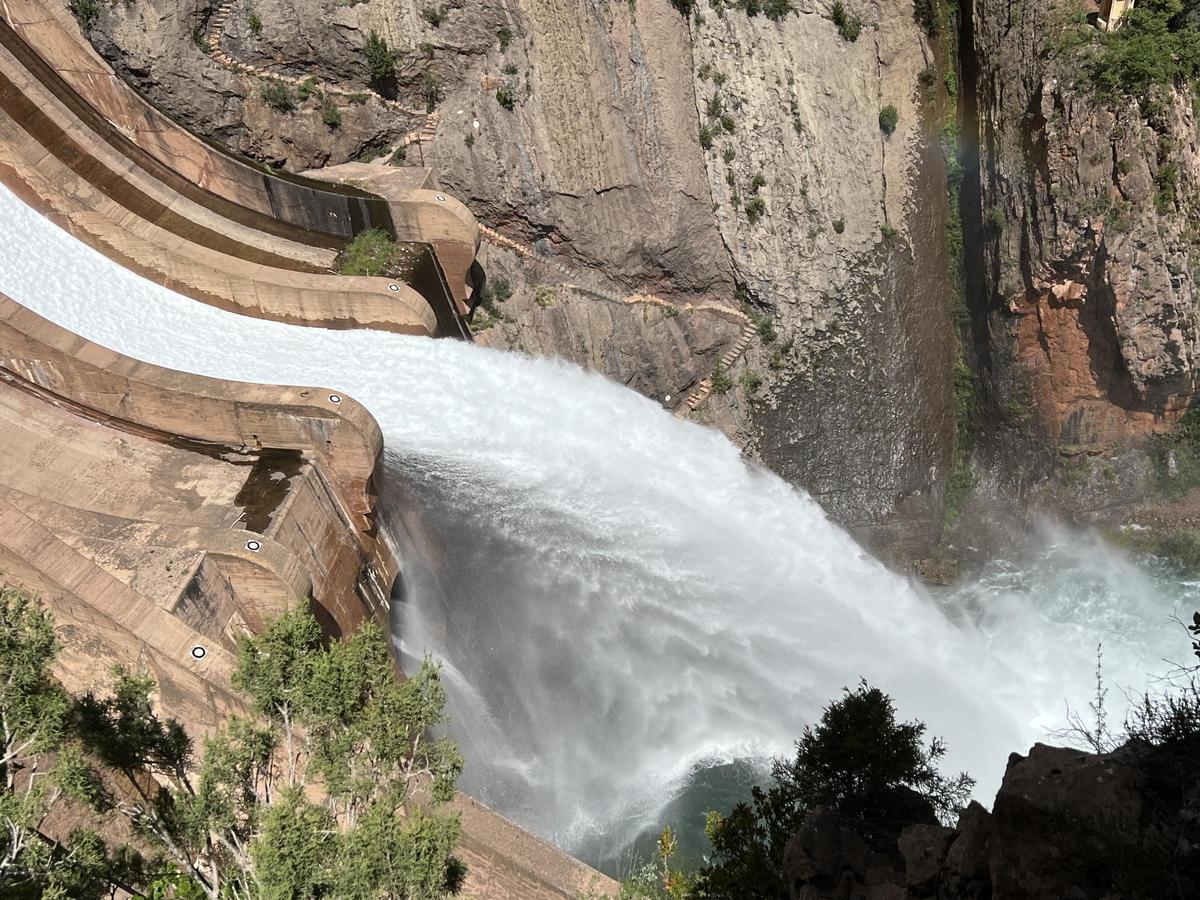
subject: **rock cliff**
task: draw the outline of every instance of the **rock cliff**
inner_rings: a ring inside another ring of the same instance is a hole
[[[1197,268],[1200,263],[1195,192],[1200,176],[1200,149],[1190,88],[1158,88],[1151,97],[1102,98],[1084,65],[1099,35],[1065,7],[1042,0],[1021,4],[976,0],[973,17],[980,128],[982,276],[980,310],[988,319],[996,401],[1001,407],[1035,406],[1038,436],[1057,451],[1095,453],[1166,427],[1192,401],[1198,348]]]
[[[479,318],[483,343],[569,357],[601,370],[674,408],[691,395],[697,416],[719,427],[777,471],[820,497],[830,512],[873,544],[903,556],[924,553],[940,533],[941,502],[954,442],[952,383],[954,348],[945,242],[945,180],[935,127],[941,115],[918,77],[936,61],[907,0],[846,3],[860,30],[852,41],[832,22],[833,3],[804,0],[775,20],[748,3],[713,2],[685,17],[665,0],[599,4],[570,0],[519,0],[467,5],[378,0],[346,5],[325,0],[239,0],[230,4],[219,46],[232,58],[268,71],[356,90],[370,80],[363,47],[373,31],[396,53],[395,78],[380,87],[414,112],[434,107],[441,116],[435,138],[411,144],[391,162],[432,166],[443,185],[510,242],[490,245],[482,259],[490,276],[508,280],[513,297]],[[295,112],[278,112],[263,101],[261,79],[217,63],[202,48],[216,6],[150,1],[104,7],[90,37],[125,77],[192,128],[273,164],[301,170],[396,146],[420,119],[371,97],[337,104],[342,122],[327,126],[321,96],[298,99]],[[899,111],[895,134],[882,134],[878,114],[888,104]],[[652,298],[650,303],[618,303],[631,295]]]

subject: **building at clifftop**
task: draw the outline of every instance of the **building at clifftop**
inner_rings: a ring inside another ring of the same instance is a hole
[[[1119,26],[1122,19],[1133,7],[1135,0],[1101,0],[1098,21],[1099,26],[1105,31],[1113,31]]]

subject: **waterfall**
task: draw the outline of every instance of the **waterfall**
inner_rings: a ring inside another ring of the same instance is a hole
[[[1074,554],[1064,537],[1069,562],[1049,555],[1043,571],[1000,570],[961,591],[932,597],[876,562],[825,516],[811,498],[744,460],[720,433],[671,417],[653,402],[609,380],[564,363],[492,351],[468,344],[362,331],[327,331],[247,318],[192,301],[132,274],[80,243],[0,188],[0,289],[41,315],[113,350],[157,364],[220,378],[334,388],[364,403],[380,422],[387,444],[382,509],[402,529],[419,520],[439,550],[407,558],[396,626],[403,653],[412,660],[428,652],[445,663],[455,732],[469,759],[463,786],[521,823],[569,848],[652,817],[694,765],[784,752],[828,700],[863,677],[894,695],[901,716],[922,719],[949,743],[948,768],[967,768],[980,778],[979,797],[988,803],[1008,757],[1060,722],[1063,700],[1087,704],[1097,635],[1126,647],[1121,677],[1132,681],[1175,641],[1155,584],[1099,544]]]

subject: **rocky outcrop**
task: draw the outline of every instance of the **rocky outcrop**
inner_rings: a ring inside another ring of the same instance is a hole
[[[981,139],[981,223],[984,265],[980,314],[989,317],[991,377],[1000,409],[1035,407],[1039,435],[1050,447],[1068,452],[1096,452],[1163,427],[1192,401],[1200,339],[1195,271],[1200,259],[1192,197],[1200,180],[1200,151],[1195,114],[1188,90],[1163,89],[1157,101],[1102,101],[1086,80],[1082,48],[1069,45],[1073,30],[1065,11],[1044,0],[1014,6],[995,0],[976,0],[973,16]]]
[[[121,75],[158,106],[191,129],[238,152],[293,171],[346,161],[368,150],[397,143],[404,134],[420,126],[419,115],[405,115],[368,95],[336,104],[341,122],[335,127],[324,124],[324,100],[315,94],[303,101],[293,92],[296,109],[286,113],[273,108],[262,98],[262,80],[213,61],[205,44],[206,29],[217,8],[201,0],[149,0],[132,4],[102,5],[98,21],[88,36]],[[263,20],[263,35],[290,35],[282,40],[294,46],[278,58],[267,66],[269,71],[301,76],[328,71],[331,78],[347,75],[352,83],[365,86],[366,71],[359,32],[330,26],[325,13],[310,9],[321,25],[311,31],[324,37],[316,43],[302,30],[287,30],[303,12],[303,4],[280,4],[272,10],[264,0],[254,13]],[[239,10],[225,27],[229,49],[247,55],[247,62],[263,63],[262,55],[246,51],[261,44],[249,34],[248,10]]]
[[[1172,757],[1163,750],[1132,746],[1101,755],[1038,744],[1026,756],[1012,755],[992,813],[974,801],[962,814],[955,829],[922,823],[906,827],[888,853],[870,848],[836,813],[822,808],[813,813],[785,848],[784,875],[794,900],[937,898],[941,900],[1089,900],[1093,898],[1193,896],[1189,870],[1199,859],[1194,817],[1197,800],[1195,762]]]

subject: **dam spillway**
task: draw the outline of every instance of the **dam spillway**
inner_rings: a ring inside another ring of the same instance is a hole
[[[973,770],[986,800],[1008,751],[1025,746],[1061,717],[1062,700],[1089,696],[1096,630],[1148,666],[1158,653],[1157,636],[1115,625],[1100,600],[1067,624],[1081,652],[1061,649],[1063,632],[1021,604],[997,604],[988,633],[966,613],[953,623],[937,603],[876,562],[825,517],[814,500],[742,460],[735,447],[714,431],[674,419],[657,405],[608,380],[561,363],[381,332],[321,330],[244,317],[192,301],[125,270],[69,236],[0,187],[0,208],[8,225],[0,237],[0,290],[49,320],[128,356],[202,375],[262,383],[322,385],[363,402],[381,424],[386,445],[383,514],[400,516],[400,496],[415,504],[438,536],[444,559],[404,559],[405,598],[394,613],[400,641],[409,658],[431,653],[446,662],[456,733],[468,754],[467,788],[564,847],[655,808],[696,763],[783,752],[841,687],[864,677],[893,693],[903,716],[922,719],[951,746],[948,766]],[[1132,681],[1138,670],[1128,661],[1117,683]]]

